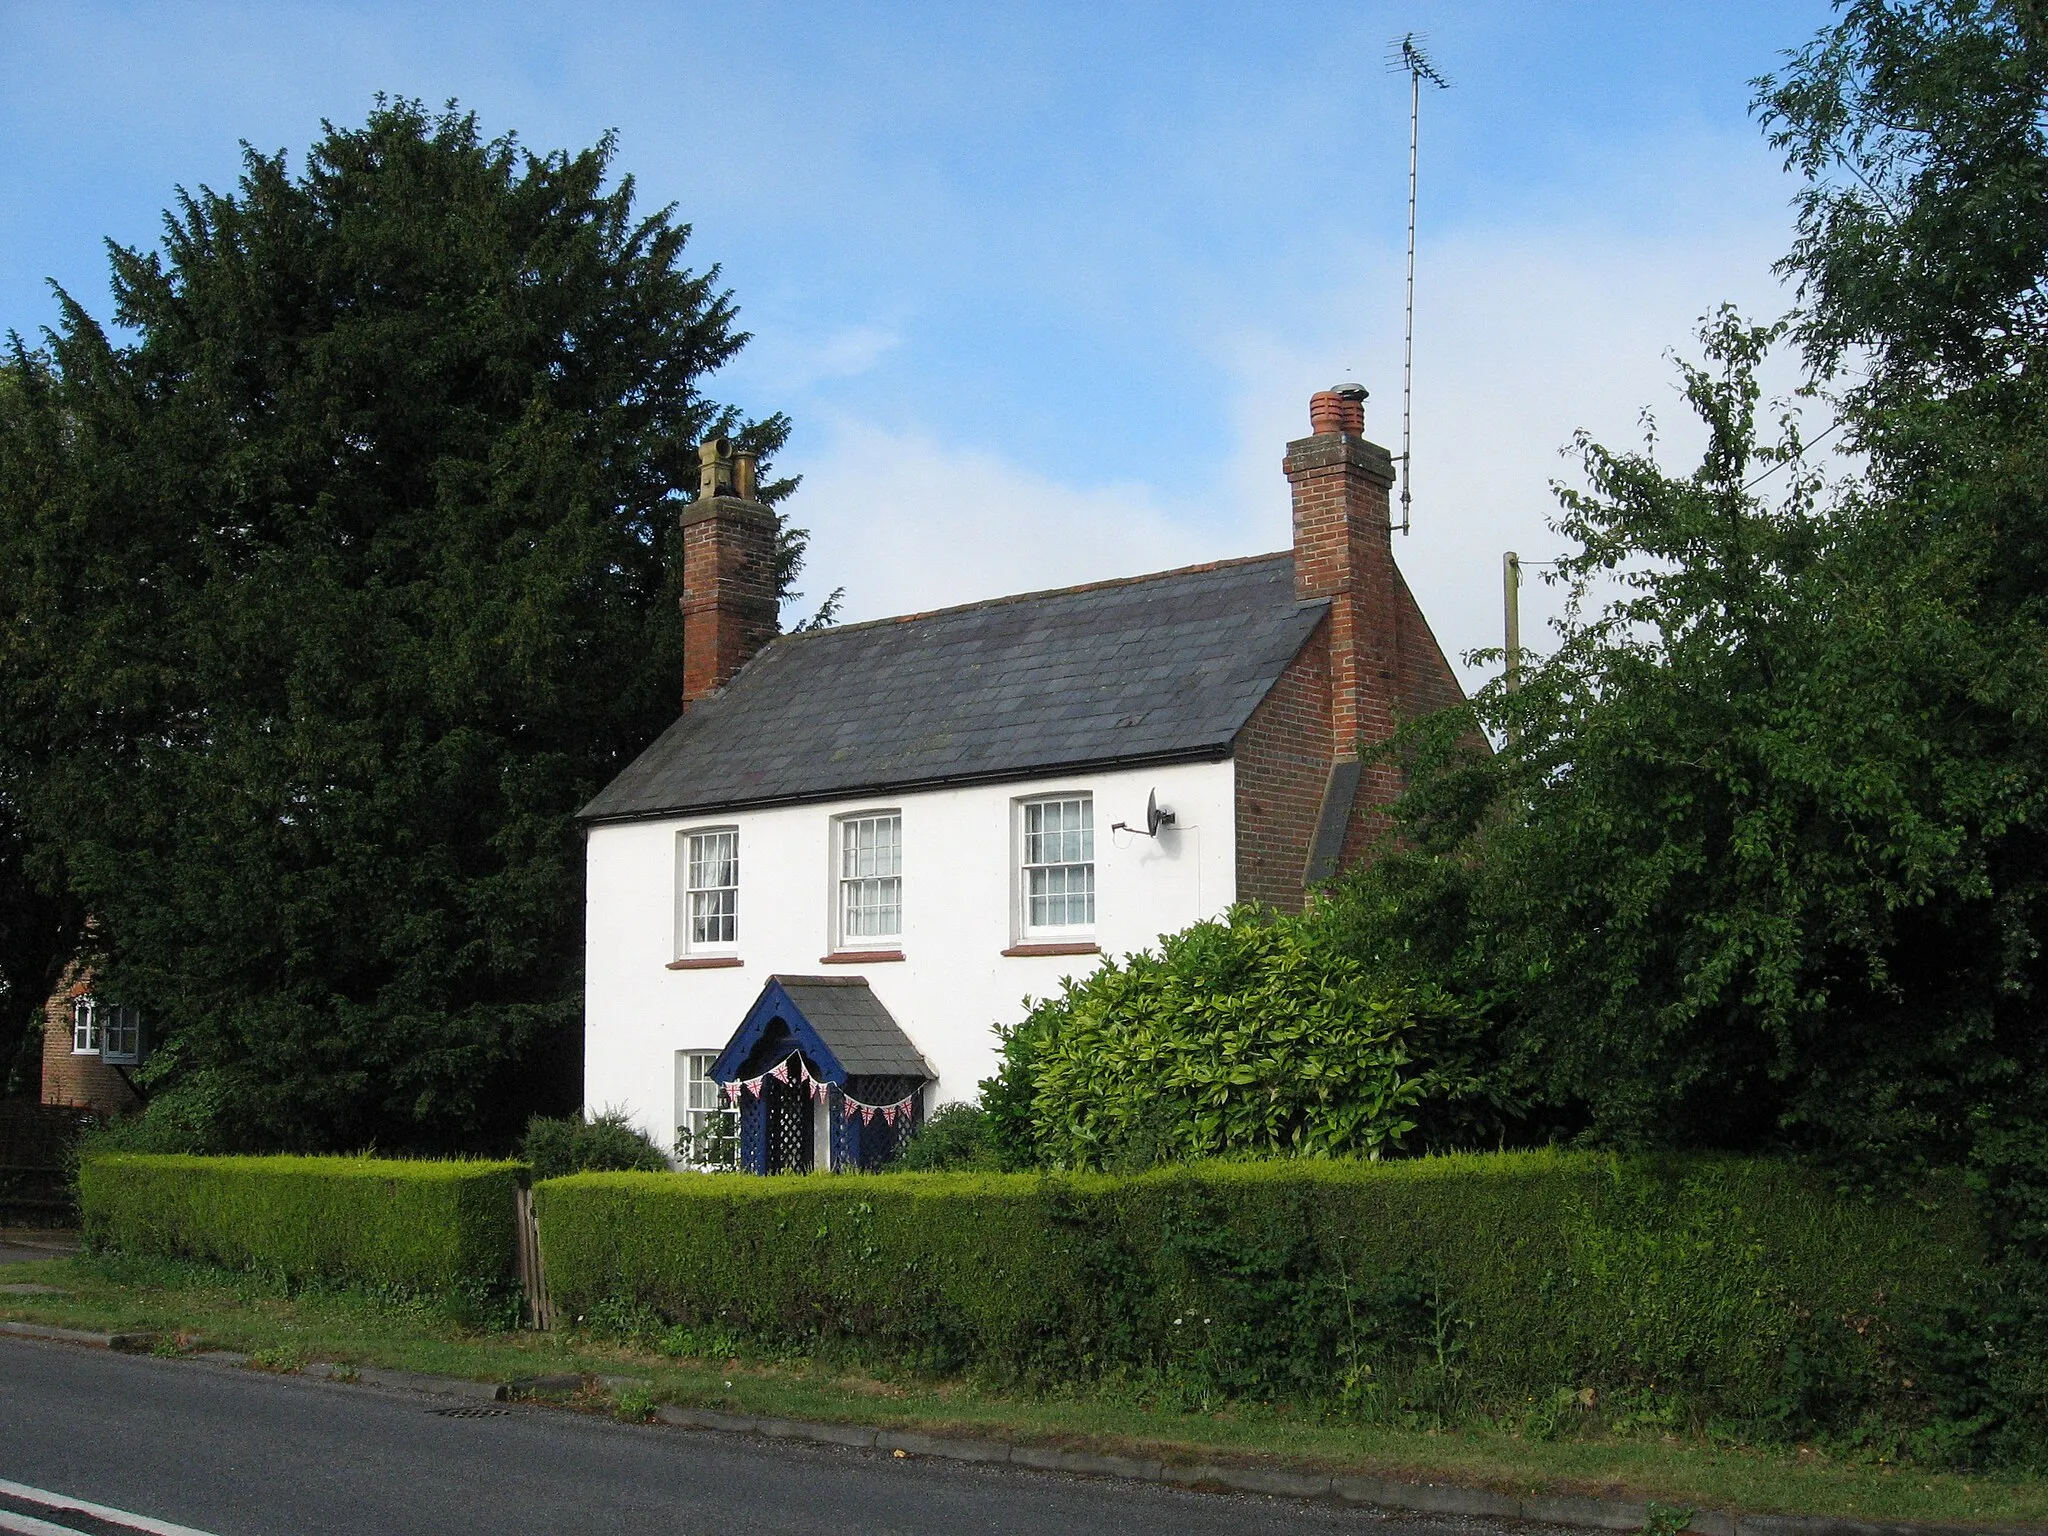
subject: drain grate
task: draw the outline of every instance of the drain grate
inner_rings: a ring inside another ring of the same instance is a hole
[[[497,1407],[450,1407],[428,1410],[432,1415],[457,1419],[480,1419],[496,1417],[509,1416],[510,1410]]]

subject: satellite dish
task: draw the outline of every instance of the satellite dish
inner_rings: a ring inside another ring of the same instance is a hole
[[[1156,790],[1148,792],[1146,823],[1148,835],[1156,837],[1160,827],[1164,825],[1171,826],[1176,822],[1175,814],[1170,810],[1163,810],[1157,806]]]
[[[1173,826],[1177,820],[1173,810],[1160,808],[1157,803],[1156,790],[1149,791],[1143,835],[1156,838],[1161,826]],[[1123,822],[1112,823],[1111,831],[1126,831],[1136,833],[1139,829]]]

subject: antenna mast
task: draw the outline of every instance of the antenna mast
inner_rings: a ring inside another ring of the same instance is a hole
[[[1410,32],[1390,45],[1388,61],[1390,72],[1408,74],[1411,82],[1411,128],[1408,173],[1408,209],[1403,387],[1401,519],[1398,528],[1404,535],[1410,531],[1411,485],[1412,367],[1414,327],[1414,287],[1416,231],[1416,205],[1420,86],[1426,80],[1439,89],[1448,89],[1449,83],[1435,67],[1421,46],[1419,34]]]

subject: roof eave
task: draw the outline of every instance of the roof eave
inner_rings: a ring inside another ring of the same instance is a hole
[[[1143,767],[1226,760],[1232,755],[1235,732],[1232,739],[1196,747],[1110,757],[1096,757],[1055,764],[855,785],[823,791],[746,798],[614,813],[578,813],[577,820],[587,826],[610,825],[711,816],[746,810],[758,810],[987,784],[1014,783],[1085,772],[1107,772]]]

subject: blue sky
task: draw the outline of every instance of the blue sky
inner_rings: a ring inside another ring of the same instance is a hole
[[[1629,441],[1643,406],[1675,414],[1668,353],[1722,299],[1766,315],[1788,302],[1768,272],[1789,237],[1791,191],[1748,114],[1749,82],[1828,19],[1823,2],[1239,4],[690,4],[94,4],[0,0],[0,325],[32,334],[55,315],[46,278],[106,314],[104,238],[149,244],[175,185],[231,184],[242,140],[299,156],[325,119],[360,122],[376,91],[460,102],[537,148],[579,147],[616,128],[619,168],[695,226],[694,261],[719,263],[757,340],[712,386],[751,411],[787,410],[797,427],[783,466],[807,477],[790,510],[816,534],[813,588],[848,587],[847,617],[864,617],[1285,546],[1287,501],[1276,464],[1312,389],[1352,376],[1372,389],[1368,434],[1397,442],[1407,90],[1382,64],[1389,37],[1418,30],[1454,86],[1424,100],[1415,444],[1416,528],[1397,553],[1449,651],[1499,644],[1499,552],[1551,553],[1549,484],[1573,430]]]

